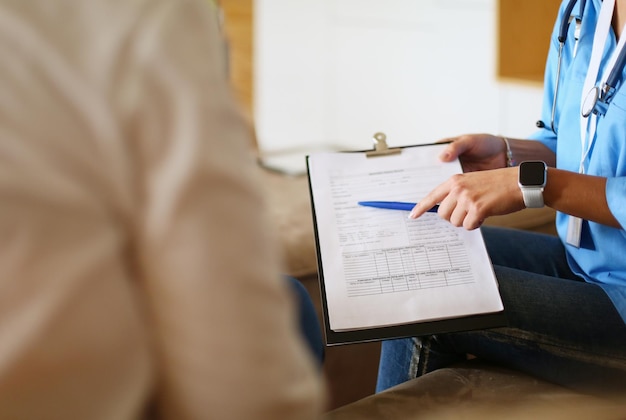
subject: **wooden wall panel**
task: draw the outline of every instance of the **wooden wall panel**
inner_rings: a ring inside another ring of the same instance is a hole
[[[222,0],[218,2],[224,13],[225,30],[229,46],[230,66],[230,77],[237,97],[248,114],[252,117],[253,109],[253,0]]]
[[[543,75],[549,44],[550,35],[562,0],[498,0],[498,74],[500,78],[537,82],[543,82]]]

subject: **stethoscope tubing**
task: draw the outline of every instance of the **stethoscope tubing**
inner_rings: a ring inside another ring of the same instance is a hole
[[[614,88],[616,87],[624,68],[626,64],[626,48],[622,48],[610,73],[606,81],[606,87],[610,88]]]
[[[551,121],[550,128],[556,135],[555,118],[557,101],[560,84],[560,78],[562,59],[562,55],[568,32],[571,20],[571,15],[577,0],[570,0],[564,11],[558,37],[559,47],[558,53],[555,85],[551,115]],[[580,0],[579,19],[582,21],[586,0]]]
[[[562,44],[564,44],[567,38],[567,34],[569,29],[570,19],[571,14],[574,7],[577,1],[578,0],[570,0],[568,4],[565,9],[563,16],[564,18],[561,23],[560,32],[559,31],[558,41]],[[580,0],[579,17],[582,20],[584,9],[587,0]]]
[[[551,112],[551,129],[555,135],[556,133],[556,129],[554,124],[555,122],[555,117],[557,102],[559,87],[560,83],[559,82],[561,70],[562,57],[562,53],[564,48],[564,42],[560,42],[559,45],[558,57],[556,75],[555,90],[554,88],[553,102]]]

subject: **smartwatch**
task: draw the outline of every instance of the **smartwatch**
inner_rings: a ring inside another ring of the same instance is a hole
[[[526,208],[539,208],[544,207],[543,193],[547,179],[547,171],[548,167],[546,163],[542,161],[525,161],[520,163],[519,168],[519,173],[518,184],[521,190]]]

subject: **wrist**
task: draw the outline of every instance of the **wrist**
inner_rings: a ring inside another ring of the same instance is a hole
[[[512,167],[516,165],[512,152],[510,145],[509,139],[506,137],[502,136],[499,138],[501,138],[504,144],[505,148],[504,147],[505,166],[508,167]]]
[[[543,195],[544,190],[547,183],[547,172],[548,168],[545,162],[541,161],[525,161],[520,163],[518,170],[518,184],[523,196],[523,200],[526,208],[540,208],[545,206]]]

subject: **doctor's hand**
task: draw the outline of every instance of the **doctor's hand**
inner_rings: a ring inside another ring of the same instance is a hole
[[[486,134],[468,134],[452,138],[442,140],[451,142],[440,155],[440,159],[445,162],[452,161],[458,157],[465,172],[469,172],[501,168],[506,167],[506,145],[502,137]]]
[[[439,203],[438,214],[441,218],[449,221],[452,225],[470,230],[480,227],[486,218],[490,216],[507,214],[521,210],[525,208],[522,195],[518,185],[518,171],[516,167],[457,174],[453,176],[438,186],[418,202],[409,215],[410,218],[417,218]]]

